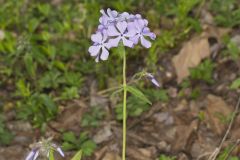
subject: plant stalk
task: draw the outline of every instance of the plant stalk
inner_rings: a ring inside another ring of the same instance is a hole
[[[127,94],[127,90],[126,75],[126,53],[124,48],[123,51],[123,133],[122,148],[122,160],[125,160],[126,158],[126,126],[127,124],[126,125],[127,119],[127,106],[126,102]]]

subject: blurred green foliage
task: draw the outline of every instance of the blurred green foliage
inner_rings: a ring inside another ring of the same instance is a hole
[[[100,14],[99,10],[103,8],[111,8],[120,11],[125,11],[133,13],[139,13],[149,20],[150,29],[157,34],[157,39],[153,42],[150,51],[138,46],[135,50],[128,49],[128,67],[132,74],[139,69],[137,65],[146,68],[151,71],[157,71],[156,65],[163,54],[170,53],[175,48],[180,46],[182,41],[186,39],[194,32],[200,33],[202,29],[199,20],[200,10],[207,1],[203,0],[160,0],[156,1],[142,0],[118,0],[114,1],[98,0],[82,0],[78,1],[74,0],[62,1],[59,4],[44,0],[40,1],[34,0],[30,1],[22,0],[0,0],[0,88],[8,91],[7,98],[14,102],[18,118],[26,120],[30,120],[33,125],[44,130],[49,120],[54,119],[57,115],[59,110],[59,106],[63,102],[88,95],[87,85],[93,80],[97,80],[99,89],[103,89],[108,87],[108,80],[113,77],[120,83],[121,79],[122,65],[121,59],[115,49],[112,50],[108,61],[96,64],[94,60],[88,55],[88,48],[90,45],[90,36],[96,29]],[[210,6],[209,11],[215,15],[215,20],[218,26],[233,27],[240,24],[240,14],[239,3],[235,0],[212,0]],[[82,134],[78,137],[71,133],[66,133],[63,137],[64,145],[66,149],[83,149],[83,154],[90,155],[96,147],[86,134]],[[210,84],[214,82],[212,78],[212,74],[214,67],[214,63],[209,60],[205,60],[197,67],[191,70],[191,79],[203,80]],[[129,116],[139,116],[151,107],[146,101],[139,101],[135,96],[130,96],[127,103]],[[93,110],[84,115],[82,125],[85,126],[97,126],[104,115],[103,111]],[[147,89],[141,90],[151,102],[161,101],[167,102],[169,98],[165,90]],[[229,39],[225,41],[227,54],[234,59],[239,58],[239,50],[236,45]],[[4,121],[0,118],[0,143],[7,144],[11,141],[11,135],[4,125]],[[118,105],[115,110],[117,119],[122,119],[122,106]],[[199,94],[199,88],[194,88],[191,98],[196,98]],[[239,88],[239,81],[233,82],[232,88]],[[188,81],[182,85],[191,86],[191,82]],[[139,92],[134,90],[135,95],[142,96]],[[162,159],[167,157],[161,156]],[[130,62],[134,60],[134,64]]]
[[[216,23],[221,26],[228,27],[233,27],[240,24],[240,5],[238,0],[212,0],[210,6],[210,10],[216,15],[215,18]]]
[[[238,89],[240,86],[240,78],[238,78],[234,80],[230,86],[230,89]]]
[[[4,123],[4,117],[1,113],[0,116],[0,145],[6,145],[10,144],[11,140],[13,139],[13,135],[6,127]]]
[[[187,79],[185,79],[180,85],[181,88],[178,94],[179,97],[187,97],[194,100],[198,98],[201,94],[201,91],[199,87],[198,86],[194,86],[193,83],[195,82],[191,82],[189,78]],[[185,94],[185,92],[186,89],[191,89],[191,92],[189,96],[186,92]],[[199,80],[205,80],[203,79],[199,78],[201,79]]]
[[[193,31],[200,32],[201,30],[200,22],[198,20],[198,14],[195,15],[197,16],[190,16],[190,13],[194,8],[202,6],[200,4],[205,2],[202,0],[170,0],[168,1],[160,0],[154,3],[157,3],[151,6],[155,6],[153,10],[149,11],[148,15],[150,16],[148,18],[154,22],[158,22],[160,18],[160,22],[159,26],[161,29],[161,33],[153,44],[149,52],[148,58],[147,58],[146,62],[149,68],[150,66],[153,71],[160,55],[158,54],[162,54],[167,52],[177,45],[180,41],[189,35],[191,31]]]
[[[87,51],[90,44],[90,36],[96,29],[100,14],[99,9],[109,7],[121,11],[128,11],[132,13],[140,13],[149,20],[150,26],[155,33],[160,31],[160,35],[154,43],[149,51],[148,56],[146,56],[146,50],[140,47],[135,50],[131,50],[131,56],[129,53],[129,62],[133,59],[151,70],[156,70],[155,65],[162,53],[166,53],[176,46],[178,42],[189,35],[191,31],[201,31],[200,23],[198,21],[197,14],[192,14],[193,9],[201,6],[204,0],[172,0],[166,1],[162,0],[156,1],[130,0],[108,1],[99,0],[81,1],[70,0],[57,3],[46,1],[4,0],[0,2],[0,29],[2,36],[0,40],[0,69],[1,87],[8,86],[12,86],[15,91],[10,93],[9,98],[16,99],[16,106],[18,117],[27,120],[31,120],[35,127],[39,127],[43,129],[48,121],[56,117],[58,110],[58,106],[63,101],[74,99],[90,93],[83,92],[83,85],[89,77],[94,77],[98,82],[99,88],[106,88],[108,78],[113,77],[121,82],[121,59],[113,48],[109,62],[103,63],[95,64],[94,60],[88,55]],[[136,68],[135,66],[128,65],[132,68]],[[169,21],[169,25],[164,24]],[[140,11],[143,7],[146,9]]]
[[[72,150],[81,150],[84,157],[85,156],[89,156],[93,153],[96,148],[96,144],[91,140],[89,138],[86,132],[82,132],[78,137],[72,132],[65,132],[62,137],[63,142],[62,147],[65,151]]]
[[[56,116],[58,109],[57,100],[65,100],[78,98],[84,79],[82,75],[82,67],[87,56],[86,54],[89,43],[89,35],[92,30],[91,27],[95,24],[86,24],[87,9],[84,3],[77,3],[73,1],[55,6],[48,2],[35,1],[34,3],[22,0],[12,0],[5,3],[1,1],[0,15],[0,30],[4,33],[4,37],[0,44],[0,59],[3,59],[1,66],[1,72],[0,77],[5,77],[3,83],[15,86],[15,92],[10,96],[17,99],[16,105],[19,113],[18,117],[25,119],[30,119],[36,127],[41,127],[48,121]],[[8,84],[8,78],[12,78],[11,84]],[[78,63],[80,60],[82,63]]]
[[[205,60],[196,67],[191,69],[190,72],[190,77],[193,79],[198,80],[202,80],[210,84],[212,84],[214,81],[212,76],[215,65],[210,59],[207,59]]]
[[[217,160],[227,160],[225,159],[230,160],[238,160],[240,159],[236,156],[232,156],[230,155],[232,151],[236,146],[235,145],[231,145],[225,148],[224,149],[219,155],[218,154]]]
[[[139,100],[139,98],[133,95],[132,95],[128,97],[127,102],[127,108],[128,116],[133,117],[137,117],[139,116],[146,111],[150,109],[151,105],[146,101]],[[145,89],[144,91],[143,89],[143,94],[153,103],[158,101],[167,102],[169,98],[167,93],[165,90],[161,89]],[[117,121],[118,120],[122,120],[123,116],[122,104],[121,102],[116,106],[115,111]]]
[[[89,110],[91,111],[86,112],[83,116],[81,122],[81,126],[86,127],[97,127],[99,125],[99,121],[100,121],[104,118],[105,114],[104,110],[102,109],[100,108],[102,107],[97,106],[95,107],[93,107]]]
[[[73,157],[71,160],[81,160],[82,158],[82,150],[79,150]]]
[[[236,42],[233,41],[229,35],[227,35],[223,37],[223,42],[225,46],[226,44],[226,47],[222,52],[224,56],[227,56],[231,58],[232,60],[237,61],[239,59],[240,55],[240,51],[239,47]]]
[[[30,1],[22,0],[0,0],[0,89],[11,86],[7,97],[14,101],[17,117],[24,120],[30,120],[34,127],[40,128],[44,131],[48,122],[57,116],[59,110],[59,106],[64,101],[72,100],[89,94],[84,87],[88,85],[88,81],[93,79],[97,80],[99,89],[108,88],[108,79],[112,77],[119,82],[121,81],[122,63],[120,57],[114,48],[108,62],[96,64],[87,52],[90,42],[90,36],[96,29],[101,8],[105,8],[109,7],[121,11],[128,11],[134,13],[140,13],[149,20],[150,27],[154,32],[158,34],[157,39],[152,43],[152,47],[148,51],[139,46],[134,50],[128,49],[128,63],[132,73],[139,69],[135,65],[140,65],[152,71],[157,71],[156,65],[163,54],[169,53],[178,46],[194,32],[200,33],[202,29],[199,20],[200,10],[207,0],[160,0],[156,1],[142,0],[119,0],[115,1],[95,0],[82,0],[78,1],[74,0],[63,1],[57,5],[47,0],[40,1],[34,0]],[[141,92],[134,89],[129,89],[132,94],[127,100],[128,117],[136,117],[150,109],[149,101],[154,103],[158,101],[167,102],[169,99],[167,92],[163,89],[141,89]],[[214,19],[217,25],[227,27],[234,27],[240,25],[240,14],[239,3],[235,0],[211,0],[209,11],[214,14]],[[96,148],[96,144],[92,141],[86,133],[81,133],[78,137],[72,132],[65,132],[62,137],[64,150],[81,150],[84,156],[90,156]],[[212,76],[215,65],[211,60],[207,59],[195,68],[191,69],[191,74],[189,79],[198,80],[202,80],[209,84],[214,82]],[[97,127],[99,123],[105,115],[104,111],[97,107],[93,107],[83,116],[81,125],[84,127]],[[226,47],[223,53],[234,60],[239,60],[239,48],[229,37],[225,37],[224,42]],[[5,126],[3,116],[0,112],[0,144],[6,145],[10,144],[13,136]],[[115,109],[116,119],[122,120],[122,103],[120,102]],[[194,87],[189,98],[196,99],[200,94],[200,88]],[[226,159],[229,153],[231,148],[227,148],[219,155],[218,160]],[[236,79],[230,86],[231,89],[238,89],[240,85],[240,80]],[[191,81],[187,80],[182,83],[182,89],[187,88],[192,86]],[[159,160],[173,160],[177,158],[164,155],[160,155]],[[227,122],[230,117],[217,116]],[[199,119],[204,120],[204,115],[199,112]],[[237,160],[237,157],[230,157],[231,160]],[[146,100],[141,101],[137,97]],[[129,63],[134,60],[135,63]],[[146,98],[141,95],[146,95]]]

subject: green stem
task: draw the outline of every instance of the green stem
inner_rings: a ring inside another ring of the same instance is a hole
[[[122,160],[125,160],[126,158],[126,129],[127,113],[127,107],[126,102],[127,94],[127,90],[126,86],[127,88],[126,77],[126,53],[124,48],[123,51],[123,134],[122,149]]]

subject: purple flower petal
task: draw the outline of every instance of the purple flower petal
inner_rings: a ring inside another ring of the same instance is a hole
[[[152,31],[151,33],[148,27],[145,27],[143,30],[142,34],[145,36],[149,36],[152,40],[155,40],[156,36]]]
[[[102,42],[104,43],[108,38],[107,30],[103,30],[102,33],[103,37]]]
[[[136,14],[135,16],[136,18],[141,19],[142,17],[140,14]]]
[[[148,24],[148,22],[145,18],[144,20],[144,25],[147,26]]]
[[[32,160],[36,160],[39,155],[39,150],[37,150]]]
[[[135,20],[134,23],[135,29],[137,33],[141,33],[143,28],[143,26],[140,26],[138,20]]]
[[[102,41],[102,34],[98,32],[98,33],[92,35],[91,38],[92,41],[97,43],[101,43]]]
[[[107,60],[109,55],[109,54],[108,50],[104,47],[102,47],[102,52],[101,57],[100,55],[101,60]]]
[[[107,32],[108,35],[111,36],[119,36],[120,34],[115,27],[116,26],[109,26]]]
[[[160,87],[160,85],[156,79],[154,78],[152,79],[151,80],[151,81],[155,86]]]
[[[106,16],[106,14],[104,10],[102,9],[101,8],[100,13],[102,13],[102,15]]]
[[[125,12],[124,12],[120,14],[120,16],[122,20],[127,19],[128,19],[129,15],[129,13]]]
[[[140,37],[139,34],[136,35],[130,38],[131,41],[136,45],[138,42]]]
[[[58,148],[56,149],[61,156],[64,157],[65,156],[61,148],[60,147],[56,147]]]
[[[125,34],[124,33],[127,27],[127,22],[125,21],[121,22],[119,22],[116,24],[117,28],[120,32],[121,34]]]
[[[118,38],[111,39],[109,40],[109,44],[113,47],[117,47],[119,43],[119,42],[121,39],[121,37],[116,37]]]
[[[140,20],[137,20],[138,25],[142,30],[145,26],[146,21],[142,19],[138,19]]]
[[[157,39],[156,38],[156,34],[152,32],[147,35],[153,40]]]
[[[112,46],[112,44],[108,42],[109,43],[104,43],[103,45],[108,49],[109,49],[115,46]]]
[[[101,46],[100,45],[94,46],[89,47],[88,53],[89,52],[91,56],[97,56],[98,52],[99,53]]]
[[[150,29],[148,27],[144,27],[142,31],[144,33],[150,33]]]
[[[131,30],[135,30],[136,33],[136,29],[135,24],[134,22],[129,22],[127,27],[128,31]]]
[[[153,78],[155,77],[150,73],[146,73],[146,76],[152,79]]]
[[[98,30],[103,30],[104,28],[105,27],[101,24],[99,25],[98,26]]]
[[[146,48],[150,48],[151,46],[151,42],[150,42],[147,40],[142,36],[141,35],[140,41],[141,39],[141,44]]]
[[[133,29],[129,30],[128,31],[128,32],[123,35],[127,37],[132,37],[136,35],[136,31]]]
[[[131,14],[127,17],[128,20],[135,19],[137,17],[135,15]]]
[[[146,75],[150,80],[151,78],[151,81],[155,86],[160,87],[160,84],[158,82],[151,73],[146,73]]]
[[[31,151],[27,156],[25,160],[32,160],[36,152],[37,151]]]
[[[100,24],[105,25],[107,25],[107,19],[109,19],[105,16],[101,16],[99,19]]]
[[[117,11],[113,10],[112,10],[108,8],[107,11],[109,17],[113,18],[117,17],[118,13]]]
[[[124,37],[122,38],[124,46],[126,46],[132,48],[133,48],[134,45],[132,41],[129,40]]]

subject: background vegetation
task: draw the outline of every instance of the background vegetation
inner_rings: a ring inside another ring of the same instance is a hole
[[[9,113],[14,113],[12,119],[16,121],[28,121],[35,130],[39,131],[41,136],[46,135],[50,122],[55,121],[68,106],[72,102],[79,99],[88,101],[92,93],[91,87],[95,86],[95,92],[113,87],[121,82],[122,63],[120,58],[113,50],[107,62],[96,63],[88,54],[88,49],[90,45],[90,36],[96,29],[100,15],[100,9],[111,8],[121,12],[125,11],[133,13],[139,13],[149,21],[150,28],[157,34],[157,38],[153,43],[150,51],[140,47],[128,51],[128,73],[129,79],[136,73],[144,69],[155,74],[164,86],[160,89],[155,89],[146,79],[137,84],[152,102],[168,103],[170,98],[168,88],[174,86],[179,90],[177,98],[183,97],[189,100],[194,100],[204,94],[198,84],[202,84],[212,87],[217,83],[218,79],[214,78],[214,71],[218,70],[220,60],[210,57],[203,60],[198,66],[191,68],[190,76],[178,85],[175,78],[165,82],[161,73],[165,71],[171,62],[171,56],[176,55],[182,46],[184,41],[188,41],[193,35],[200,35],[204,29],[202,22],[202,11],[209,11],[213,16],[214,27],[224,27],[230,30],[221,39],[221,49],[218,54],[219,59],[230,59],[231,63],[239,64],[239,44],[232,40],[233,34],[238,32],[240,21],[240,3],[236,0],[128,0],[53,0],[49,1],[41,0],[0,0],[0,145],[4,147],[12,145],[15,135],[6,124],[9,119]],[[92,132],[84,132],[78,133],[60,128],[56,128],[62,132],[57,140],[62,144],[64,149],[74,151],[82,149],[85,156],[91,156],[97,147],[91,136]],[[107,114],[103,107],[93,106],[88,102],[89,108],[85,113],[79,125],[87,131],[100,125],[102,120],[107,118]],[[152,107],[147,103],[139,101],[134,97],[128,97],[128,111],[130,117],[140,117]],[[116,122],[120,123],[122,117],[121,102],[117,98],[113,112]],[[230,90],[237,91],[240,86],[239,74],[227,84]],[[163,154],[159,154],[159,160],[175,159],[174,156],[168,157]],[[186,94],[186,88],[191,88],[191,94]]]

